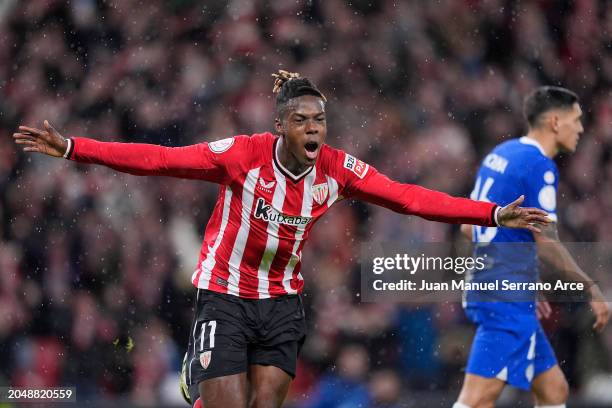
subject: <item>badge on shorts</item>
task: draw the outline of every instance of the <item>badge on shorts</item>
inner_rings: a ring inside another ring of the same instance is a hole
[[[200,354],[199,360],[201,364],[204,369],[207,369],[211,361],[211,356],[212,352],[209,350]]]

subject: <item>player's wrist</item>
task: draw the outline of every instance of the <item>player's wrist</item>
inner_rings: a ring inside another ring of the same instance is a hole
[[[502,207],[498,205],[496,205],[493,211],[493,221],[495,224],[495,225],[499,227],[502,226],[499,219],[500,214]]]
[[[595,283],[591,283],[591,285],[588,289],[588,293],[590,296],[590,300],[594,301],[603,300],[603,294],[600,289],[598,285]]]
[[[66,159],[69,159],[73,149],[74,143],[74,142],[71,138],[67,138],[66,140],[65,138],[66,144],[66,148],[65,152],[62,157]]]

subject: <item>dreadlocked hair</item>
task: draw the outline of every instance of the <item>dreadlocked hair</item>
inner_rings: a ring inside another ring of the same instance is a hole
[[[317,89],[315,85],[308,78],[301,77],[299,73],[285,71],[280,69],[277,73],[271,75],[276,78],[274,82],[273,93],[277,93],[276,104],[277,109],[279,112],[288,101],[294,98],[305,95],[311,95],[319,97],[326,103],[327,100],[323,93]]]

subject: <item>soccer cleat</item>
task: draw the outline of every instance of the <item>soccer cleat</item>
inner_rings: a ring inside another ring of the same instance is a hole
[[[187,353],[186,353],[183,360],[181,373],[180,376],[180,382],[179,380],[180,390],[181,394],[187,403],[191,406],[192,404],[189,393],[188,388],[186,381],[187,361]]]

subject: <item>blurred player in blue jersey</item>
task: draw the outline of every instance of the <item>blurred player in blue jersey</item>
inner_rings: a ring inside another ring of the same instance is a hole
[[[588,289],[591,307],[595,316],[594,329],[601,331],[609,320],[609,309],[599,289],[578,266],[558,237],[557,228],[556,199],[559,174],[553,159],[560,152],[574,152],[583,129],[581,120],[582,112],[576,94],[566,89],[557,87],[539,87],[524,100],[524,112],[529,128],[528,135],[499,144],[483,161],[478,173],[472,198],[506,204],[519,195],[525,195],[524,205],[545,210],[554,222],[543,228],[541,233],[503,228],[489,228],[463,225],[462,230],[475,243],[475,256],[485,256],[490,262],[486,269],[469,274],[465,279],[469,282],[486,282],[507,280],[513,282],[538,282],[538,256],[564,274],[563,278],[569,281],[583,282]],[[506,384],[532,391],[538,408],[564,408],[568,395],[568,385],[537,317],[550,314],[550,309],[546,303],[536,306],[536,291],[509,291],[495,292],[466,291],[464,304],[467,315],[477,326],[461,393],[453,408],[477,408],[492,407]]]

